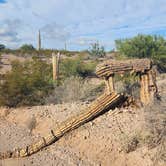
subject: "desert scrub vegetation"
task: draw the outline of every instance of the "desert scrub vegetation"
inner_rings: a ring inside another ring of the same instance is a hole
[[[153,148],[154,147],[162,143],[162,141],[164,141],[166,137],[166,121],[165,104],[163,99],[163,102],[161,98],[161,100],[158,100],[156,99],[153,104],[150,105],[144,108],[145,116],[145,126],[149,133],[147,141],[148,146]]]
[[[33,56],[40,57],[51,57],[52,52],[56,53],[56,55],[59,51],[58,50],[54,50],[46,49],[36,50],[32,45],[28,45],[28,46],[26,44],[22,46],[18,49],[7,49],[7,48],[3,50],[0,51],[0,54],[11,54],[15,55],[19,57],[35,57]],[[29,47],[32,47],[31,50]]]
[[[105,46],[100,46],[98,42],[91,44],[91,46],[89,50],[88,50],[90,55],[91,55],[92,58],[100,58],[105,57],[106,53],[104,47]]]
[[[129,153],[136,150],[140,145],[140,137],[139,133],[133,133],[130,135],[122,134],[118,137],[120,137],[120,142],[122,151],[126,153]]]
[[[136,100],[137,99],[139,98],[140,88],[139,80],[139,76],[135,74],[136,73],[131,74],[128,72],[127,72],[122,75],[115,74],[115,80],[113,80],[117,83],[115,83],[115,87],[116,91],[120,93],[123,92],[124,94],[124,92],[128,94],[133,96]]]
[[[165,163],[166,161],[166,127],[165,100],[160,100],[156,99],[153,103],[142,108],[143,113],[142,126],[142,130],[137,130],[129,135],[124,134],[120,135],[122,152],[123,151],[129,153],[136,150],[138,148],[144,146],[149,148],[147,149],[154,149],[156,153],[152,156],[153,166],[158,165],[158,162]]]
[[[62,79],[65,79],[66,77],[77,76],[85,78],[85,77],[94,75],[95,67],[96,69],[97,62],[93,61],[94,62],[84,62],[82,58],[78,57],[79,58],[71,59],[67,58],[61,61],[60,64],[60,74]]]
[[[155,100],[151,105],[144,108],[145,116],[145,129],[147,132],[147,133],[144,139],[144,143],[150,148],[156,148],[156,153],[152,160],[153,160],[155,166],[158,162],[162,162],[165,163],[166,161],[166,120],[165,99],[162,95],[161,100]]]
[[[148,58],[152,59],[155,64],[157,65],[159,70],[165,72],[166,70],[166,41],[163,37],[154,35],[155,36],[149,35],[144,35],[140,34],[130,39],[123,39],[117,40],[115,41],[117,50],[120,54],[122,56],[126,56],[130,58]]]
[[[46,97],[46,103],[55,103],[53,104],[60,103],[68,102],[83,101],[91,101],[95,99],[104,89],[104,84],[99,85],[95,86],[86,79],[84,79],[80,77],[76,76],[71,76],[73,77],[68,77],[60,86],[56,86],[51,94],[47,99]]]
[[[47,64],[46,62],[35,56],[32,60],[23,62],[15,61],[12,62],[12,70],[4,75],[4,80],[0,82],[0,105],[3,106],[16,107],[26,105],[36,105],[45,104],[46,100],[44,99],[51,95],[55,96],[56,93],[55,101],[61,102],[77,100],[78,98],[82,98],[87,96],[82,94],[86,92],[90,97],[90,89],[92,94],[94,93],[93,89],[91,85],[85,81],[85,78],[93,74],[95,69],[96,63],[92,62],[86,63],[80,58],[73,59],[67,58],[61,61],[60,66],[60,73],[59,80],[53,83],[52,76],[52,68],[51,64]],[[77,89],[77,92],[74,91],[74,88]],[[71,91],[71,95],[70,93],[69,89]],[[93,99],[93,94],[92,97]]]
[[[31,44],[24,44],[17,49],[10,49],[5,47],[5,45],[1,44],[0,45],[0,54],[13,54],[17,56],[24,57],[31,56],[29,57],[34,56],[38,56],[51,57],[52,53],[54,52],[56,55],[59,51],[62,54],[67,56],[68,57],[72,56],[79,53],[78,51],[71,51],[65,50],[49,49],[42,49],[38,50]]]
[[[12,64],[12,69],[10,72],[6,73],[4,80],[0,84],[0,105],[5,105],[10,107],[14,107],[24,105],[30,105],[43,104],[45,96],[47,96],[50,92],[50,91],[53,87],[50,74],[51,74],[51,69],[50,65],[47,64],[38,58],[35,58],[31,61],[26,61],[22,63],[18,61],[13,61]]]
[[[54,85],[54,89],[50,95],[45,99],[46,103],[55,103],[53,104],[59,103],[68,102],[93,100],[104,88],[104,85],[94,87],[86,78],[94,75],[94,73],[96,66],[97,62],[94,61],[90,62],[84,62],[83,58],[77,57],[77,58],[70,59],[72,58],[67,58],[60,61],[60,67],[59,80]]]
[[[5,45],[4,44],[0,44],[0,51],[4,50],[5,49]]]

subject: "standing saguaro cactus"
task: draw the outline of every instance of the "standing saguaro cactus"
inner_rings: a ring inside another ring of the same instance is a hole
[[[39,29],[38,36],[38,50],[41,50],[41,36],[40,31]]]
[[[59,64],[60,58],[60,54],[59,51],[57,55],[54,53],[52,53],[52,60],[53,74],[53,81],[54,81],[58,80],[59,74]]]

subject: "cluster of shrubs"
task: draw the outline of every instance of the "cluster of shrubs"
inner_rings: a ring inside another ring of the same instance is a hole
[[[60,53],[69,57],[75,54],[80,52],[74,51],[63,50],[51,49],[42,49],[38,50],[31,44],[23,44],[20,48],[16,49],[10,49],[5,47],[5,45],[1,44],[0,45],[0,54],[13,54],[15,55],[24,57],[29,56],[44,56],[49,57],[54,52],[56,55],[58,52],[62,52]]]
[[[72,59],[68,58],[60,61],[60,74],[58,82],[53,82],[52,77],[52,65],[47,63],[40,58],[35,56],[32,60],[23,62],[15,61],[12,62],[12,70],[5,74],[4,80],[0,82],[0,106],[4,106],[15,107],[25,105],[33,105],[44,104],[47,102],[46,98],[51,95],[55,96],[54,95],[57,89],[58,93],[64,93],[64,89],[58,87],[62,87],[66,84],[66,80],[75,86],[74,83],[76,82],[81,85],[80,88],[83,88],[83,80],[88,76],[93,75],[96,64],[91,62],[85,64],[81,58]],[[69,77],[74,77],[70,81]],[[64,96],[63,94],[60,96]],[[58,90],[61,89],[61,91]]]
[[[79,58],[73,59],[65,59],[60,62],[60,73],[63,78],[69,77],[72,76],[77,76],[77,77],[79,76],[85,78],[85,77],[94,75],[95,67],[96,69],[97,62],[93,61],[94,62],[84,62],[84,60],[83,59],[78,57]]]

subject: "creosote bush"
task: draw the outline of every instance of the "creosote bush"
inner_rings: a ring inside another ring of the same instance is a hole
[[[30,105],[43,104],[45,96],[47,96],[50,92],[50,91],[53,87],[52,83],[50,77],[51,79],[50,73],[51,75],[51,69],[50,65],[47,64],[41,60],[37,58],[36,58],[31,61],[27,61],[23,63],[22,63],[18,61],[13,61],[12,64],[12,70],[5,75],[5,79],[0,84],[0,105],[5,105],[10,107],[14,107],[24,105]]]

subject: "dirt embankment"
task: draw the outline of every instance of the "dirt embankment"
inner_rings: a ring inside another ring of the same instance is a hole
[[[0,164],[3,166],[18,165],[25,166],[34,165],[34,166],[41,165],[89,165],[102,165],[107,166],[113,165],[121,166],[128,165],[126,166],[140,165],[140,163],[145,166],[149,166],[153,164],[152,158],[153,158],[156,152],[155,148],[149,150],[146,146],[134,147],[129,154],[125,152],[126,140],[135,137],[137,133],[141,133],[144,126],[144,115],[143,110],[121,109],[116,109],[113,111],[111,110],[105,114],[62,137],[59,141],[37,153],[27,158],[2,160]],[[37,140],[41,135],[44,136],[51,127],[59,124],[59,122],[74,114],[79,111],[80,108],[83,108],[88,104],[84,103],[76,103],[72,104],[56,105],[17,109],[11,111],[5,118],[1,117],[0,124],[1,131],[0,132],[0,151],[4,151],[19,147],[23,147]]]
[[[146,134],[145,126],[146,121],[145,116],[145,109],[136,109],[130,108],[126,109],[121,109],[111,110],[90,122],[67,134],[58,141],[39,152],[31,156],[25,158],[0,160],[0,166],[36,166],[69,165],[73,166],[77,165],[84,166],[134,166],[154,166],[165,166],[164,160],[155,160],[158,151],[157,147],[152,147],[150,148],[140,141],[146,141]],[[44,106],[26,107],[14,109],[1,108],[0,121],[0,152],[1,152],[28,145],[37,140],[41,136],[46,135],[53,125],[58,127],[59,123],[63,121],[72,115],[77,114],[82,109],[89,105],[89,103],[66,103],[64,104],[52,105]],[[160,87],[160,92],[163,96],[162,97],[165,101],[165,82],[159,79]]]

